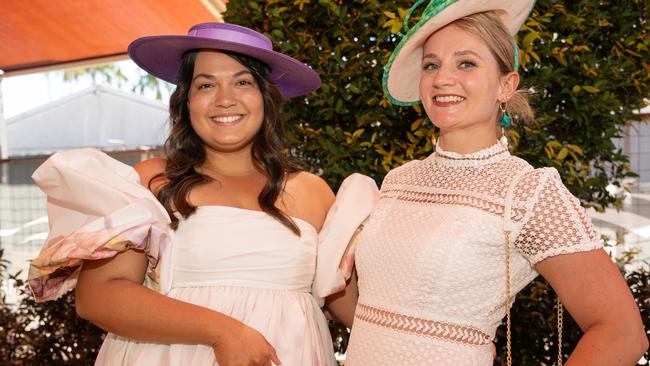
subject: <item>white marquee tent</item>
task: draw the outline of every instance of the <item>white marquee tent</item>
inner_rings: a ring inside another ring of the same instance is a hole
[[[105,151],[132,150],[162,145],[167,134],[168,111],[166,103],[147,99],[141,96],[124,92],[107,86],[97,85],[16,116],[7,119],[8,158],[41,155],[47,155],[60,150],[84,147],[95,147]]]

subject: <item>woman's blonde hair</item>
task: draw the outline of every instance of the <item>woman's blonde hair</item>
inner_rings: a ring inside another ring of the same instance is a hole
[[[513,40],[499,16],[492,12],[483,12],[470,15],[456,20],[452,24],[478,37],[484,41],[497,61],[500,71],[504,75],[509,73],[515,71],[515,45]],[[505,105],[506,112],[516,121],[528,122],[534,120],[534,113],[528,101],[526,96],[530,92],[519,89]],[[502,113],[500,109],[498,121],[502,119]]]

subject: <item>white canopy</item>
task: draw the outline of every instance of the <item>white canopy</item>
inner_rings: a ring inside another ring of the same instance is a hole
[[[168,130],[168,109],[166,103],[147,99],[142,96],[128,93],[104,85],[96,85],[77,93],[8,119],[7,121],[8,157],[47,155],[60,150],[84,147],[95,147],[105,151],[128,150],[159,146],[163,144]]]

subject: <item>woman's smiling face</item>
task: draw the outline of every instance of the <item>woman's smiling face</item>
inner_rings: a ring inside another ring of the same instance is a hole
[[[228,55],[217,51],[202,51],[197,54],[195,62],[192,82],[188,98],[188,104],[191,123],[194,130],[208,148],[218,151],[227,152],[234,152],[251,146],[254,138],[260,129],[264,119],[264,103],[262,94],[256,81],[250,70]]]
[[[496,123],[499,103],[498,99],[501,94],[501,75],[497,62],[487,45],[478,37],[452,24],[437,31],[428,38],[423,47],[422,70],[419,86],[421,100],[429,119],[442,130],[461,129],[479,123]]]

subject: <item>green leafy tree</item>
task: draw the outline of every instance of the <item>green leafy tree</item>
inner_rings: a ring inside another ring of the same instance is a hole
[[[536,127],[521,129],[522,137],[517,153],[535,166],[553,166],[558,169],[569,189],[587,205],[603,208],[613,203],[619,208],[621,203],[604,190],[608,183],[620,185],[622,178],[635,175],[628,171],[628,160],[611,140],[621,136],[626,121],[635,121],[641,118],[633,112],[647,105],[650,94],[650,70],[649,7],[647,1],[638,0],[612,1],[583,1],[562,2],[545,0],[537,2],[533,12],[519,33],[519,42],[522,52],[524,84],[536,91],[534,101],[538,115]]]
[[[33,299],[29,290],[20,272],[11,275],[7,273],[7,262],[2,258],[4,250],[0,249],[0,281],[4,284],[11,282],[18,290],[18,297],[22,299],[19,304],[6,304],[5,299],[5,293],[0,290],[0,365],[26,366],[31,365],[93,365],[105,332],[88,322],[76,316],[75,309],[75,301],[74,292],[70,292],[58,300],[44,303],[36,303]]]

